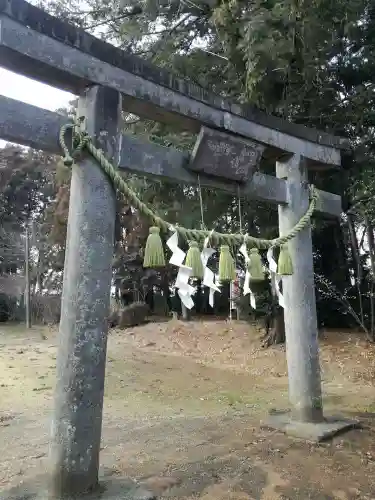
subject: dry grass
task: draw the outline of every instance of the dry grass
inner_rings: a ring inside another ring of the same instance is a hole
[[[375,412],[375,346],[369,346],[361,336],[353,333],[327,332],[321,346],[325,410],[365,414],[367,430],[344,440],[337,440],[328,448],[296,444],[284,436],[259,430],[259,419],[271,408],[285,408],[287,404],[287,372],[284,348],[276,347],[265,350],[260,347],[258,331],[245,323],[214,321],[184,323],[177,321],[150,324],[129,330],[111,332],[108,347],[102,463],[114,473],[134,476],[157,475],[179,476],[181,485],[172,487],[173,498],[231,499],[326,498],[371,498],[368,493],[373,486],[375,450],[370,412]],[[0,489],[32,475],[46,467],[49,418],[53,393],[56,352],[56,330],[36,327],[30,333],[19,327],[2,326],[0,330],[0,434],[5,445],[0,466]],[[332,496],[314,496],[306,486],[312,483],[318,493],[327,492]],[[293,488],[299,489],[301,497],[290,494]],[[362,496],[353,496],[358,489]],[[248,470],[251,464],[253,478]]]

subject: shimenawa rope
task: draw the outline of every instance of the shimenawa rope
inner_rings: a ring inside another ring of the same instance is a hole
[[[80,122],[76,122],[66,124],[60,129],[59,140],[64,156],[63,161],[66,166],[72,166],[76,157],[86,148],[99,164],[110,180],[115,190],[120,194],[143,215],[150,219],[153,223],[163,231],[175,230],[183,237],[187,240],[203,241],[207,237],[211,238],[209,242],[224,245],[240,245],[244,242],[251,247],[259,249],[267,249],[273,247],[281,247],[291,240],[301,231],[307,226],[316,207],[317,197],[317,193],[314,187],[310,185],[310,203],[306,212],[295,226],[286,234],[273,239],[264,239],[255,237],[245,234],[219,233],[214,231],[190,229],[179,226],[174,226],[156,214],[144,203],[140,200],[136,194],[124,180],[116,169],[107,159],[102,150],[95,147],[90,137],[85,132],[80,129]],[[65,141],[65,135],[68,129],[73,129],[73,142],[74,148],[71,153]]]

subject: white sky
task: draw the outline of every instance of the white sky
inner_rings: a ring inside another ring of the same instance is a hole
[[[74,97],[73,95],[53,87],[48,86],[37,81],[29,79],[23,76],[8,71],[0,67],[0,95],[11,98],[52,111],[60,108],[67,107],[69,103]],[[87,6],[85,0],[81,0],[80,4],[83,9]],[[98,36],[101,31],[101,27],[95,30],[94,34]],[[37,4],[37,0],[26,0],[33,5]],[[4,147],[5,143],[0,136],[0,147]]]
[[[0,95],[11,98],[46,109],[53,111],[59,108],[66,107],[71,99],[72,100],[74,96],[66,92],[48,86],[41,83],[24,77],[15,73],[10,72],[0,67]],[[36,0],[27,0],[32,4],[36,4]],[[84,0],[82,0],[82,4],[84,5]]]
[[[49,110],[54,111],[59,108],[67,107],[70,100],[74,99],[73,95],[55,88],[46,85],[0,68],[0,94],[4,96],[8,97]],[[5,142],[0,140],[0,147],[4,147]]]
[[[8,71],[0,67],[0,94],[4,96],[8,97],[49,110],[54,111],[59,108],[67,106],[70,100],[74,99],[73,95],[55,88],[43,84],[34,80],[29,79],[17,74]]]

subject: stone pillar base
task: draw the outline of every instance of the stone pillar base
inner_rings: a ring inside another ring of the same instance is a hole
[[[278,430],[289,436],[313,442],[319,442],[330,439],[336,435],[351,429],[360,427],[360,423],[355,420],[346,419],[339,416],[333,416],[325,417],[323,421],[318,423],[301,422],[299,421],[293,420],[291,413],[287,411],[283,412],[272,412],[265,420],[261,422],[261,427],[267,429]]]
[[[95,492],[85,495],[80,495],[79,500],[158,500],[155,494],[141,486],[128,479],[118,478],[104,478]],[[8,490],[2,491],[0,496],[1,500],[78,500],[76,497],[59,499],[51,497],[47,489],[48,477],[43,475],[35,478],[31,480],[27,480],[20,485],[12,488]]]

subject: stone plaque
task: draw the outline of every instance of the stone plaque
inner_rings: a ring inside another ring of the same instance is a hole
[[[233,181],[244,183],[251,180],[252,176],[260,162],[264,148],[261,144],[250,141],[249,140],[204,127],[202,127],[195,145],[188,168],[193,171],[211,176],[224,178]]]

